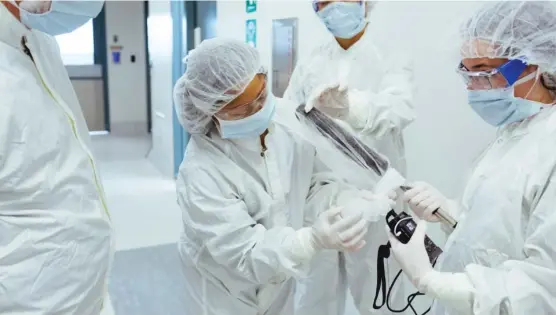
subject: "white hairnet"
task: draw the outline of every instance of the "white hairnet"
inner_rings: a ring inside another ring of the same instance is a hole
[[[186,67],[186,72],[177,82],[174,88],[174,101],[179,121],[190,134],[203,134],[208,132],[212,125],[212,115],[241,94],[257,73],[262,72],[259,55],[256,49],[240,41],[230,39],[216,38],[203,41],[198,47],[191,51],[185,59]]]
[[[366,3],[366,7],[367,19],[369,18],[369,15],[374,8],[376,4],[376,1],[366,0],[363,1]]]
[[[499,1],[488,3],[461,26],[460,33],[462,39],[461,54],[463,58],[480,58],[484,57],[493,58],[519,59],[533,65],[538,65],[543,72],[552,74],[556,73],[556,5],[550,1]],[[477,40],[489,43],[490,49],[477,49]]]

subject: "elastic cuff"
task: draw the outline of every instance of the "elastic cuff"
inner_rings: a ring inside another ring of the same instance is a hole
[[[425,275],[421,280],[419,284],[419,291],[440,300],[443,304],[448,305],[452,308],[465,313],[472,313],[475,290],[474,286],[465,273],[449,273],[432,270]]]
[[[307,263],[311,261],[312,259],[319,251],[313,241],[313,232],[311,227],[305,227],[300,229],[295,232],[295,239],[290,250],[294,260],[298,263],[302,265]]]

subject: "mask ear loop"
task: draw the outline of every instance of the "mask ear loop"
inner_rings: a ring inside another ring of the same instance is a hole
[[[538,68],[535,72],[533,72],[518,80],[512,85],[512,88],[516,88],[515,87],[531,80],[534,78],[535,80],[534,84],[532,86],[524,98],[524,99],[528,99],[528,98],[539,81],[539,80],[541,73]]]
[[[538,67],[537,69],[534,73],[529,74],[515,82],[512,86],[513,87],[521,84],[533,79],[533,77],[535,78],[535,82],[534,83],[524,98],[526,100],[528,100],[528,98],[537,84],[540,82],[539,79],[542,73]],[[541,104],[541,110],[542,110],[548,107],[547,104]],[[528,119],[524,119],[523,121],[519,122],[519,126],[525,123]]]

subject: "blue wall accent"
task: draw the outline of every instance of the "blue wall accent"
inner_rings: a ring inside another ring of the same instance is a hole
[[[110,131],[109,103],[108,92],[109,87],[108,80],[108,74],[107,47],[106,26],[105,9],[104,7],[97,17],[93,19],[93,29],[94,51],[94,63],[102,65],[103,87],[104,108],[105,130]]]
[[[173,43],[172,80],[174,85],[185,71],[185,66],[182,61],[186,51],[186,43],[185,38],[187,30],[186,28],[185,7],[185,1],[171,1],[171,11],[173,22]],[[182,127],[179,122],[175,110],[173,112],[173,127],[174,149],[174,173],[177,175],[179,168],[184,156],[186,146],[189,139],[189,136]]]

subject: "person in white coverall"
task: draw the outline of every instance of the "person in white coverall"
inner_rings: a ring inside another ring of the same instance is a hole
[[[58,34],[71,31],[89,20],[100,12],[103,2],[87,3],[80,1],[28,1],[14,3],[2,1],[0,5],[0,141],[0,285],[0,314],[52,315],[57,314],[91,315],[100,313],[106,289],[106,279],[112,253],[111,228],[103,190],[91,151],[88,130],[71,83],[61,58],[56,39],[47,33]]]
[[[412,67],[408,58],[400,56],[385,58],[375,46],[371,32],[372,24],[367,21],[375,3],[368,1],[313,1],[313,9],[332,35],[327,41],[318,46],[303,60],[298,63],[293,73],[284,97],[298,105],[303,104],[317,108],[329,115],[345,128],[351,131],[368,145],[386,156],[394,168],[402,175],[406,175],[405,151],[402,130],[414,120]],[[335,257],[328,253],[324,253],[322,258],[315,261],[312,273],[303,282],[298,291],[299,297],[297,312],[301,315],[310,315],[307,309],[313,309],[317,315],[336,314],[343,314],[345,292],[340,283],[346,283],[342,274],[343,256]],[[348,270],[347,284],[351,289],[357,307],[362,314],[376,314],[372,307],[372,298],[359,296],[354,292],[368,276],[363,270],[353,273]],[[387,242],[387,238],[382,235],[383,229],[380,223],[374,232],[382,238],[373,243]],[[324,286],[323,278],[327,278],[326,284],[328,291],[316,290]],[[376,264],[376,258],[368,257],[369,264]],[[320,310],[314,307],[320,304]]]
[[[476,113],[488,123],[499,128],[497,138],[483,154],[466,186],[461,204],[447,199],[429,184],[421,183],[405,194],[404,198],[418,216],[428,221],[439,221],[431,212],[440,207],[459,220],[459,224],[449,238],[435,270],[430,264],[423,243],[427,223],[422,220],[408,245],[401,244],[391,237],[393,253],[415,285],[424,293],[436,298],[431,314],[479,314],[484,315],[513,314],[556,314],[556,148],[556,18],[556,5],[552,2],[529,2],[506,1],[488,3],[461,26],[461,63],[458,70],[467,84],[469,104]]]
[[[243,42],[216,38],[203,42],[186,57],[187,71],[178,81],[175,87],[175,105],[181,123],[191,135],[177,180],[178,202],[183,212],[184,229],[179,247],[188,288],[183,296],[188,306],[188,315],[293,315],[293,302],[294,278],[302,275],[315,255],[323,250],[344,251],[356,251],[364,247],[369,215],[386,213],[392,205],[388,197],[361,193],[356,208],[341,202],[341,193],[355,189],[339,180],[319,162],[315,148],[298,130],[299,123],[295,117],[291,104],[272,95],[257,51]],[[304,217],[315,214],[318,218],[312,226],[304,227]]]

